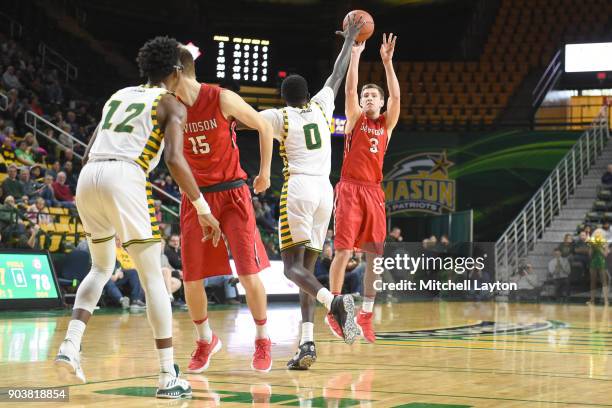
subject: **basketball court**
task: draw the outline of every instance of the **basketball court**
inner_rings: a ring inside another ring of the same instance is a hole
[[[2,387],[69,386],[70,405],[83,407],[104,406],[130,407],[143,405],[193,407],[236,406],[367,407],[515,407],[612,406],[609,396],[612,367],[612,333],[608,308],[574,305],[482,303],[468,302],[415,302],[376,305],[378,343],[374,345],[359,343],[349,346],[332,336],[322,323],[315,328],[319,359],[309,371],[287,371],[284,365],[295,351],[299,330],[298,308],[293,305],[271,305],[269,317],[274,363],[271,373],[263,374],[250,370],[253,323],[246,307],[212,309],[210,315],[212,325],[223,343],[223,349],[214,356],[210,368],[201,375],[187,375],[194,390],[193,399],[167,402],[155,399],[157,360],[145,314],[99,312],[93,315],[83,342],[83,365],[88,384],[64,382],[56,377],[52,359],[64,335],[69,319],[68,312],[3,313],[0,325]],[[192,348],[192,325],[187,312],[174,312],[176,361],[185,368]],[[316,323],[323,321],[322,308],[317,308]]]

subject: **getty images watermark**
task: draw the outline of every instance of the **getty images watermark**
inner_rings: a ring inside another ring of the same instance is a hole
[[[374,258],[373,272],[382,277],[374,282],[374,286],[377,291],[447,291],[482,292],[497,293],[519,290],[519,281],[507,281],[507,274],[503,281],[496,278],[495,268],[494,245],[490,243],[458,243],[454,245],[429,245],[421,243],[386,243],[384,256]]]

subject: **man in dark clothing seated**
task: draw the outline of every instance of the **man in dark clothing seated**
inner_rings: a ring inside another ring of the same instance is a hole
[[[168,240],[166,247],[164,252],[167,257],[170,264],[174,270],[182,270],[182,265],[180,243],[180,236],[176,234],[172,234]]]
[[[315,268],[315,276],[320,283],[326,287],[328,287],[329,283],[329,272],[333,256],[332,246],[327,242],[322,249],[322,253],[321,257],[317,260]]]

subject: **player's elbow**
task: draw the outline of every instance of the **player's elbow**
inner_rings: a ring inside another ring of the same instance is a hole
[[[262,118],[261,120],[260,118],[257,128],[258,132],[260,136],[271,140],[273,139],[273,131],[272,127],[268,121]]]
[[[171,172],[180,166],[181,158],[177,153],[173,152],[170,150],[166,150],[165,154],[164,155],[164,160],[168,168]]]

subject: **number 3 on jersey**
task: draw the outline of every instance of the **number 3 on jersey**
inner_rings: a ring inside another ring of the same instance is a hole
[[[313,150],[321,148],[322,145],[320,133],[317,124],[312,123],[303,126],[305,137],[306,146],[308,150]]]
[[[189,137],[189,141],[191,142],[194,154],[206,154],[210,152],[210,148],[209,143],[205,142],[207,136],[203,135],[199,135],[201,136]]]
[[[378,153],[378,146],[379,142],[378,139],[374,138],[370,138],[369,140],[371,144],[370,151],[371,152],[375,154]]]

